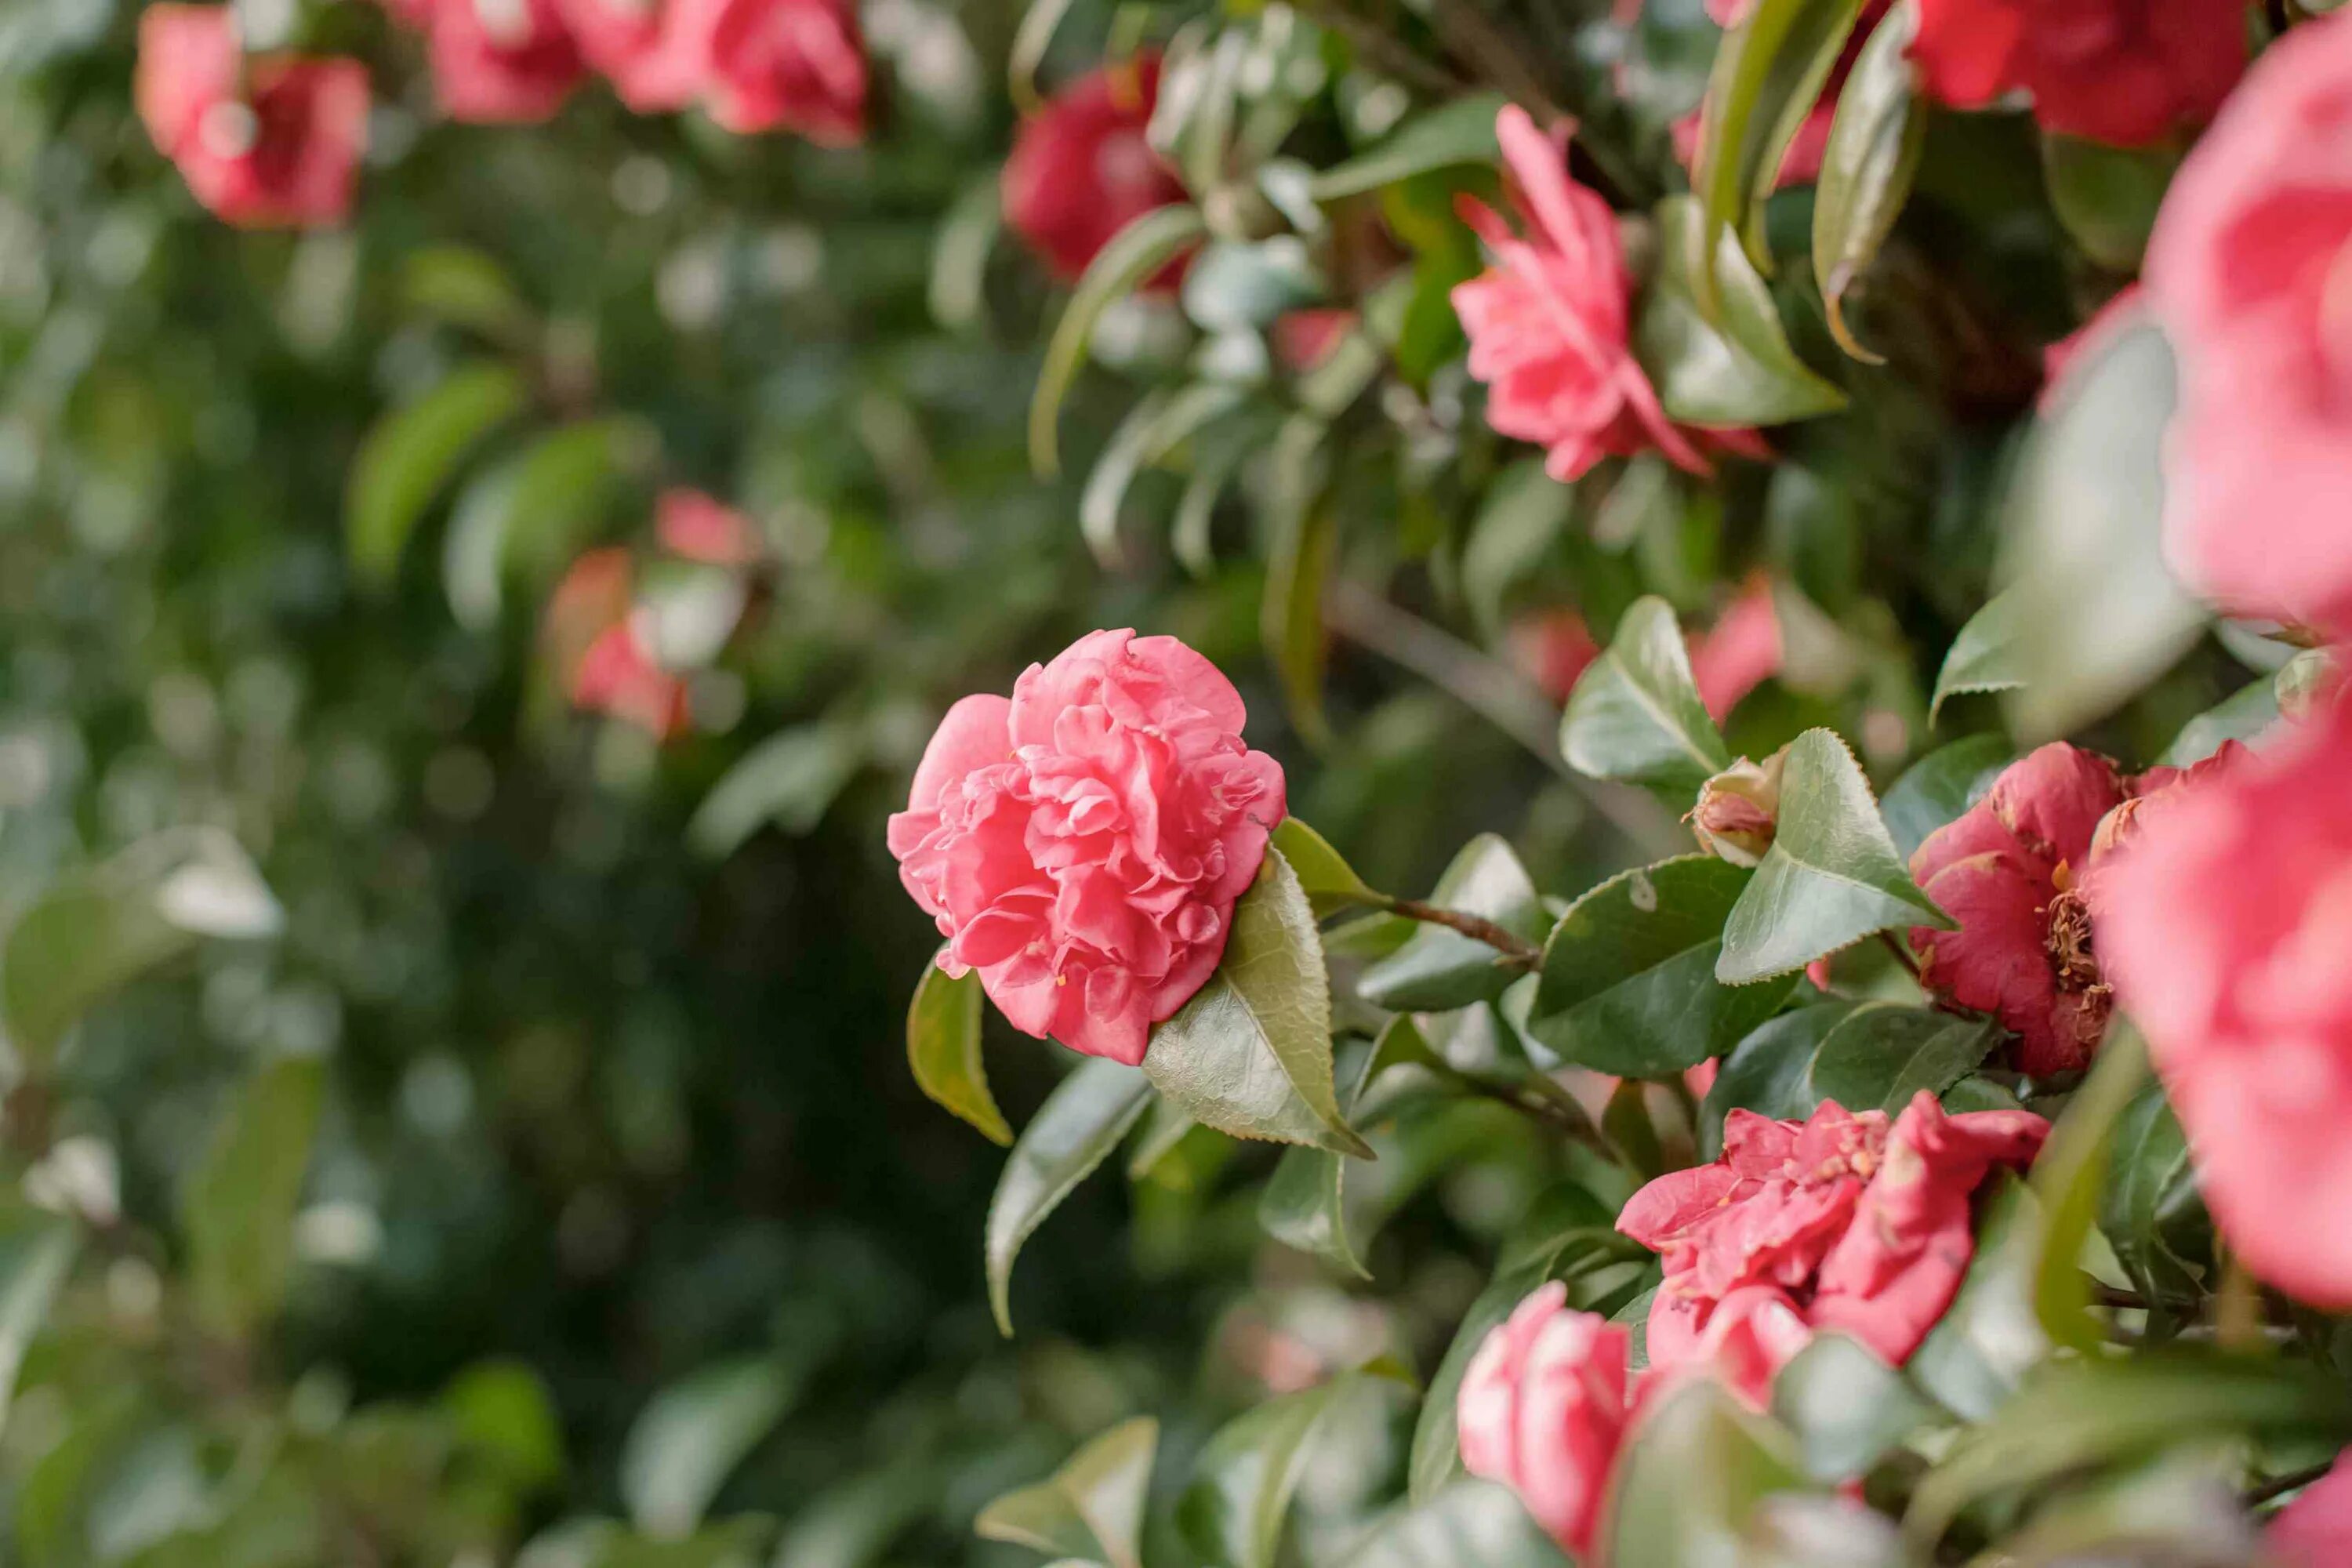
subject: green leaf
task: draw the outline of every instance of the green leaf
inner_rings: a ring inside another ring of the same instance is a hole
[[[729,1475],[773,1427],[794,1401],[802,1380],[791,1369],[768,1357],[751,1357],[707,1368],[659,1391],[634,1421],[622,1447],[618,1472],[620,1494],[636,1528],[649,1537],[674,1540],[692,1535]]]
[[[1385,902],[1384,897],[1365,884],[1339,853],[1315,829],[1293,815],[1276,824],[1269,841],[1290,865],[1318,917],[1354,905],[1378,906]]]
[[[1444,1488],[1424,1502],[1394,1507],[1370,1525],[1333,1560],[1350,1568],[1572,1568],[1569,1561],[1532,1521],[1516,1497],[1499,1486],[1465,1478]]]
[[[1155,1093],[1151,1099],[1150,1114],[1130,1152],[1127,1173],[1130,1181],[1139,1182],[1150,1178],[1162,1163],[1199,1124],[1189,1116]]]
[[[1720,231],[1710,250],[1718,308],[1711,312],[1703,302],[1710,253],[1706,217],[1689,197],[1671,197],[1657,206],[1659,251],[1656,273],[1643,295],[1635,329],[1636,356],[1654,384],[1665,414],[1679,422],[1704,426],[1753,426],[1788,423],[1835,411],[1846,404],[1844,393],[1807,366],[1789,343],[1769,290],[1729,230]],[[1780,0],[1759,0],[1759,9]]]
[[[994,1192],[986,1224],[985,1263],[992,1310],[1001,1331],[1010,1338],[1012,1331],[1009,1296],[1011,1271],[1021,1247],[1071,1191],[1103,1161],[1138,1121],[1152,1100],[1151,1086],[1141,1070],[1105,1058],[1088,1058],[1055,1089],[1019,1136]]]
[[[453,1379],[438,1398],[438,1407],[448,1418],[458,1443],[472,1455],[488,1461],[520,1489],[535,1489],[562,1478],[564,1464],[562,1424],[543,1378],[527,1363],[517,1359],[497,1358],[474,1363]]]
[[[1864,0],[1756,0],[1738,25],[1727,32],[1717,52],[1702,103],[1699,142],[1692,169],[1692,187],[1710,234],[1745,229],[1748,250],[1759,267],[1770,264],[1762,237],[1763,205],[1774,187],[1784,155],[1817,101],[1864,6]]]
[[[25,1355],[46,1321],[51,1306],[66,1280],[79,1246],[79,1232],[69,1219],[11,1198],[0,1205],[0,1425],[4,1425]]]
[[[236,1336],[252,1331],[275,1314],[283,1297],[293,1257],[292,1227],[325,1099],[323,1064],[316,1058],[286,1057],[263,1064],[240,1088],[215,1128],[206,1152],[189,1177],[181,1205],[188,1249],[189,1281],[200,1317],[215,1331]]]
[[[1354,1378],[1344,1377],[1265,1402],[1228,1423],[1213,1435],[1195,1460],[1192,1479],[1177,1502],[1176,1521],[1186,1541],[1209,1562],[1228,1568],[1274,1568],[1288,1509],[1318,1428],[1358,1384]]]
[[[2040,1207],[2024,1181],[2000,1171],[1978,1194],[1976,1251],[1953,1302],[1906,1365],[1914,1383],[1946,1408],[1968,1421],[1983,1421],[2004,1405],[2028,1373],[2046,1357],[2050,1346],[2039,1325],[2032,1299],[2032,1242],[2041,1225]]]
[[[1777,1121],[1802,1120],[1820,1104],[1811,1088],[1811,1067],[1824,1038],[1862,1005],[1851,1001],[1832,1000],[1801,1007],[1770,1020],[1748,1036],[1724,1060],[1701,1106],[1699,1152],[1705,1161],[1720,1157],[1723,1122],[1730,1110],[1742,1108]]]
[[[582,422],[546,433],[467,485],[455,503],[444,544],[444,583],[453,614],[460,625],[478,632],[493,627],[500,617],[507,579],[520,575],[532,581],[552,575],[592,536],[617,480],[629,465],[631,451],[643,444],[643,429],[634,419],[614,418]]]
[[[1349,1236],[1345,1198],[1345,1157],[1321,1148],[1286,1148],[1261,1193],[1257,1211],[1260,1226],[1272,1239],[1325,1260],[1341,1271],[1365,1280],[1370,1278]],[[1429,1050],[1405,1017],[1391,1020],[1377,1047],[1357,1047],[1347,1105],[1350,1117],[1360,1114],[1370,1081],[1395,1059],[1427,1059]]]
[[[1000,1145],[1010,1147],[1013,1135],[990,1092],[982,1050],[982,984],[976,969],[952,978],[935,962],[925,968],[911,1002],[907,1025],[908,1057],[916,1081],[927,1096]]]
[[[1140,1416],[1118,1425],[1085,1444],[1048,1480],[1001,1496],[983,1508],[974,1522],[975,1532],[983,1538],[1029,1546],[1050,1554],[1097,1561],[1111,1568],[1140,1568],[1139,1542],[1148,1485],[1160,1436],[1157,1421]]]
[[[1938,1096],[1976,1068],[2005,1036],[1997,1022],[1879,1002],[1867,1002],[1856,1007],[1824,1035],[1809,1070],[1807,1090],[1817,1101],[1832,1100],[1849,1110],[1878,1110],[1898,1114],[1920,1091]]]
[[[1541,980],[1530,1016],[1529,1031],[1570,1063],[1627,1078],[1663,1079],[1728,1050],[1777,1011],[1796,983],[1734,988],[1720,984],[1714,973],[1724,923],[1751,873],[1707,855],[1692,855],[1626,872],[1600,884],[1572,904],[1546,942]]]
[[[1727,984],[1742,984],[1788,973],[1883,930],[1921,924],[1953,930],[1953,922],[1916,886],[1896,853],[1860,767],[1838,735],[1815,728],[1792,742],[1785,763],[1776,837],[1727,921],[1717,976]]]
[[[1805,1472],[1817,1481],[1840,1482],[1860,1479],[1936,1413],[1902,1374],[1857,1341],[1843,1333],[1825,1333],[1815,1338],[1774,1377],[1771,1392],[1772,1415],[1796,1436]]]
[[[2252,742],[2280,719],[2281,708],[2278,680],[2264,679],[2252,681],[2220,703],[2187,721],[2157,759],[2160,764],[2185,768],[2211,756],[2231,740]]]
[[[402,269],[402,289],[405,305],[410,310],[477,331],[497,342],[513,341],[532,328],[531,313],[500,264],[481,251],[457,245],[437,245],[414,251],[406,258]]]
[[[704,796],[685,831],[688,847],[705,859],[724,860],[770,822],[795,837],[812,833],[868,756],[866,737],[858,726],[829,718],[781,729],[741,754]]]
[[[1961,739],[1927,754],[1911,766],[1888,788],[1879,805],[1897,855],[1906,862],[1929,835],[1958,818],[1984,795],[2015,755],[2005,736],[1985,732]]]
[[[2042,163],[2051,205],[2062,226],[2092,260],[2109,272],[2137,273],[2157,214],[2181,154],[2162,147],[2124,148],[2047,132],[2042,139]]]
[[[990,259],[1003,227],[1002,178],[993,169],[967,184],[940,224],[933,241],[927,301],[934,321],[951,332],[966,332],[980,325],[986,304],[986,282]],[[1045,0],[1025,11],[1023,25],[1050,7]],[[1051,0],[1055,8],[1066,8],[1069,0]]]
[[[1815,191],[1811,240],[1812,260],[1832,333],[1849,354],[1871,363],[1883,363],[1883,357],[1862,346],[1853,335],[1842,308],[1845,294],[1875,258],[1908,198],[1924,149],[1928,113],[1915,91],[1907,50],[1918,25],[1915,3],[1894,5],[1866,40],[1838,95]]]
[[[1202,426],[1238,407],[1248,396],[1244,388],[1227,383],[1196,382],[1171,393],[1155,391],[1138,403],[1113,434],[1089,475],[1079,503],[1081,531],[1097,563],[1109,572],[1121,569],[1125,559],[1118,536],[1123,501],[1139,470],[1158,462]]]
[[[1518,975],[1497,965],[1498,952],[1488,944],[1444,926],[1423,923],[1403,946],[1363,972],[1358,994],[1374,1005],[1394,1012],[1450,1010],[1498,996]],[[1481,917],[1532,942],[1541,938],[1547,918],[1539,895],[1527,871],[1505,839],[1486,833],[1464,846],[1441,877],[1428,901],[1443,910]]]
[[[456,370],[424,396],[383,416],[372,428],[353,460],[346,505],[347,541],[354,572],[363,582],[381,586],[390,581],[416,523],[467,456],[481,440],[523,410],[530,397],[521,377],[500,364],[481,361]]]
[[[1574,490],[1549,477],[1540,458],[1529,458],[1504,468],[1487,487],[1463,548],[1460,571],[1463,595],[1484,630],[1491,636],[1502,628],[1509,589],[1549,557],[1571,519]]]
[[[2108,1032],[2087,1078],[2053,1126],[2030,1176],[2042,1213],[2032,1289],[2037,1320],[2053,1342],[2088,1354],[2096,1352],[2104,1337],[2100,1327],[2089,1321],[2090,1279],[2082,1267],[2082,1253],[2099,1214],[2110,1163],[2110,1145],[2117,1121],[2149,1074],[2145,1044],[2128,1024],[2120,1021]]]
[[[2151,1301],[2194,1304],[2201,1296],[2212,1266],[2212,1230],[2196,1184],[2186,1137],[2158,1081],[2145,1084],[2117,1119],[2112,1141],[2109,1173],[2102,1193],[2099,1223],[2119,1262],[2143,1297]]]
[[[1685,639],[1671,605],[1655,596],[1639,599],[1625,612],[1609,648],[1581,675],[1568,702],[1560,736],[1568,764],[1589,776],[1641,784],[1681,804],[1691,800],[1706,779],[1728,767],[1732,760],[1693,679]]]
[[[1938,672],[1930,706],[1930,722],[1934,722],[1947,699],[1960,694],[2014,690],[2025,685],[2028,674],[2024,658],[2021,617],[2026,611],[2025,598],[2012,592],[1997,595],[1974,614],[1956,637]]]
[[[2162,437],[2175,403],[2175,362],[2160,331],[2145,321],[2115,332],[2089,352],[2095,356],[2064,378],[2059,405],[2045,415],[2029,437],[2005,502],[2000,574],[2013,598],[2023,684],[2008,701],[2012,727],[2029,743],[2067,733],[2113,710],[2195,643],[2206,621],[2205,611],[2168,573],[2160,540]]]
[[[1321,420],[1301,414],[1286,421],[1276,437],[1270,460],[1272,471],[1266,510],[1272,521],[1273,534],[1260,620],[1262,638],[1281,682],[1291,720],[1310,741],[1320,741],[1327,732],[1321,707],[1327,642],[1323,613],[1324,594],[1339,543],[1337,514],[1325,499],[1329,462],[1323,445],[1328,429]]]
[[[1207,233],[1200,209],[1176,204],[1147,211],[1127,225],[1097,253],[1076,286],[1048,343],[1031,405],[1028,437],[1031,465],[1040,477],[1052,478],[1059,469],[1057,425],[1060,408],[1083,362],[1095,326],[1107,306],[1128,294],[1180,252]]]
[[[1188,266],[1179,296],[1186,314],[1205,332],[1263,331],[1286,312],[1324,300],[1328,287],[1318,272],[1303,240],[1286,234],[1255,242],[1218,239],[1205,246]]]
[[[0,950],[0,1014],[11,1047],[29,1065],[46,1067],[87,1009],[118,988],[191,949],[201,937],[255,938],[277,934],[283,913],[240,847],[223,831],[204,828],[173,830],[133,844],[107,862],[60,877],[19,915]]]
[[[1316,202],[1328,202],[1369,192],[1431,171],[1464,164],[1492,165],[1500,157],[1495,121],[1505,100],[1500,94],[1478,93],[1457,98],[1412,118],[1378,147],[1318,173],[1309,188]]]
[[[1329,983],[1313,913],[1297,878],[1279,851],[1269,847],[1256,879],[1236,904],[1223,958],[1203,988],[1152,1033],[1142,1070],[1171,1104],[1202,1124],[1239,1137],[1309,1144],[1369,1159],[1370,1150],[1347,1124],[1338,1106],[1333,1081]]]
[[[1740,1408],[1722,1387],[1712,1379],[1697,1378],[1664,1394],[1634,1428],[1617,1462],[1609,1516],[1607,1561],[1627,1564],[1727,1564],[1744,1561],[1738,1543],[1749,1535],[1756,1509],[1769,1495],[1802,1489],[1804,1479],[1785,1433]]]

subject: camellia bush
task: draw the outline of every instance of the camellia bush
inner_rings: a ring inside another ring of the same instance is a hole
[[[113,8],[48,0],[0,21],[1,294],[15,738],[0,737],[10,1200],[0,1218],[0,1483],[27,1563],[1055,1563],[1117,1568],[2352,1565],[2352,821],[2343,651],[2352,622],[2352,19],[2236,0],[1777,0],[936,5],[908,0],[259,0]]]

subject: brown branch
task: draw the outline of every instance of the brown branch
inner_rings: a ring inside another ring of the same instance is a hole
[[[1444,927],[1495,949],[1502,956],[1498,963],[1524,971],[1532,971],[1541,963],[1542,949],[1490,920],[1413,900],[1388,899],[1383,906],[1389,912],[1419,921]]]

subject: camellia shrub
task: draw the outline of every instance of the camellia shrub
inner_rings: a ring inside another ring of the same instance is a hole
[[[910,1351],[821,1429],[772,1439],[832,1343],[782,1310],[761,1355],[700,1367],[642,1401],[604,1479],[557,1480],[567,1411],[511,1356],[353,1412],[284,1321],[299,1276],[366,1227],[305,1194],[368,1158],[364,1073],[324,1046],[255,1051],[217,1118],[124,1192],[108,1107],[158,1090],[76,1066],[90,1010],[205,942],[305,942],[268,844],[284,812],[116,813],[106,834],[52,833],[0,949],[15,1199],[0,1226],[0,1364],[47,1426],[0,1447],[16,1536],[30,1562],[889,1563],[950,1517],[978,1560],[1148,1568],[2352,1564],[2352,825],[2343,647],[2352,627],[2352,19],[2236,0],[1793,0],[934,6],[906,0],[237,0],[78,23],[51,5],[0,37],[33,62],[11,167],[22,217],[77,182],[163,184],[173,230],[257,247],[284,334],[316,363],[373,331],[390,346],[282,416],[324,434],[299,454],[249,430],[239,463],[331,466],[342,494],[331,573],[358,604],[421,603],[509,693],[489,717],[427,684],[419,704],[539,738],[535,769],[636,797],[636,830],[724,866],[771,828],[858,858],[858,888],[904,925],[912,1081],[1005,1155],[965,1275],[1001,1334],[1108,1292],[1123,1360],[995,1363],[942,1331],[910,1381],[957,1390],[857,1432],[877,1462],[812,1501],[776,1455],[829,1467]],[[23,240],[38,287],[8,297],[25,510],[102,542],[207,439],[156,434],[148,386],[190,348],[128,306],[73,307],[68,264],[143,265],[100,234]],[[605,213],[568,249],[538,233],[541,182],[583,177],[646,225],[690,201],[695,229],[661,246]],[[1056,1211],[1123,1175],[1126,1246],[1057,1257]],[[495,789],[450,742],[418,769],[435,800]],[[1059,1413],[1054,1456],[1006,1437],[1005,1399]],[[495,242],[436,231],[436,179]]]

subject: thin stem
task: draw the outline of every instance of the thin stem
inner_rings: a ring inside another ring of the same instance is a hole
[[[2226,1256],[2215,1304],[2214,1332],[2217,1344],[2227,1352],[2248,1352],[2259,1350],[2266,1341],[2263,1331],[2264,1310],[2260,1285],[2233,1251]]]
[[[2335,1460],[2330,1459],[2269,1479],[2242,1493],[2243,1505],[2249,1508],[2256,1507],[2310,1484],[2327,1475],[2334,1467]]]
[[[1530,972],[1541,963],[1542,949],[1490,920],[1413,900],[1390,898],[1382,904],[1388,912],[1423,922],[1448,928],[1496,950],[1507,966]]]
[[[1916,958],[1906,943],[1892,931],[1884,930],[1878,933],[1879,940],[1915,983],[1921,982],[1921,969]]]

